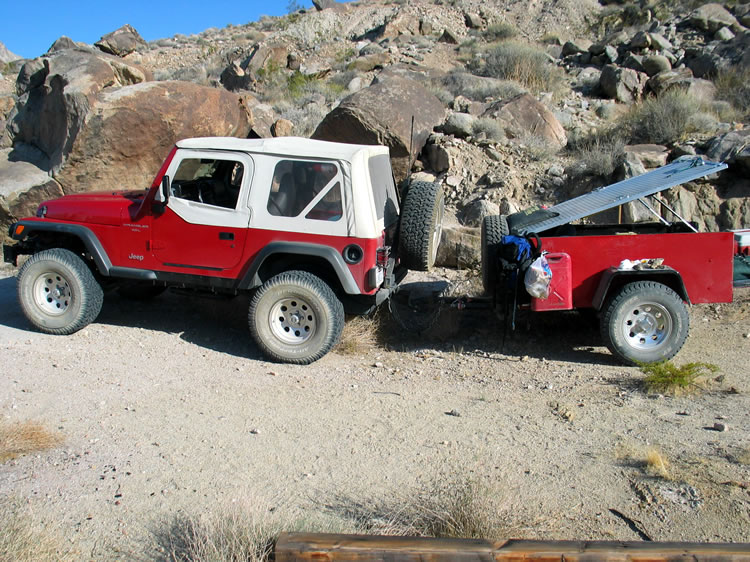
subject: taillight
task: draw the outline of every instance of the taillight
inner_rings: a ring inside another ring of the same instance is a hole
[[[385,246],[377,249],[376,254],[376,265],[382,268],[386,268],[390,256],[390,252],[391,248],[389,246]]]

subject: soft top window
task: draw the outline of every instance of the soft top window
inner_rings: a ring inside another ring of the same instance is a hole
[[[307,213],[306,218],[321,220],[338,220],[342,214],[340,182],[334,181],[339,175],[338,166],[334,163],[291,160],[280,160],[275,168],[267,206],[268,213],[275,216],[295,217],[301,214],[315,199],[319,199],[314,208]]]
[[[396,189],[391,169],[389,157],[386,153],[369,157],[368,164],[372,187],[373,197],[375,203],[378,219],[384,219],[386,228],[398,220],[398,210]]]

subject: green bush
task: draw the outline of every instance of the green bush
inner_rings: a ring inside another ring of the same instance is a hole
[[[498,141],[504,139],[506,135],[502,126],[495,120],[491,118],[479,118],[474,121],[472,125],[472,133],[476,136],[483,134],[485,135],[487,139]]]
[[[640,365],[641,371],[647,375],[643,382],[648,392],[657,392],[665,394],[680,394],[699,389],[698,379],[703,376],[718,371],[718,366],[702,362],[690,362],[679,367],[670,361],[664,361],[656,363]]]
[[[611,176],[617,167],[623,162],[625,155],[624,149],[626,140],[614,133],[615,129],[610,133],[592,135],[584,139],[570,142],[573,156],[576,160],[572,170],[575,175],[590,175],[606,177]]]

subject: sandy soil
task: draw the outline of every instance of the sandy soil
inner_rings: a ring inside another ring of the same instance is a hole
[[[25,498],[38,516],[55,522],[73,550],[93,559],[153,557],[165,524],[180,514],[196,515],[260,495],[314,512],[335,497],[363,501],[429,486],[481,480],[497,489],[528,538],[637,540],[643,536],[611,509],[637,522],[638,529],[654,540],[750,541],[750,338],[750,290],[736,290],[733,305],[693,306],[691,336],[676,362],[708,361],[720,366],[719,376],[702,395],[675,398],[646,394],[639,385],[640,371],[617,364],[602,345],[590,319],[574,314],[538,317],[503,344],[499,326],[488,312],[446,312],[431,337],[406,337],[388,324],[387,344],[351,356],[333,352],[311,367],[270,364],[259,355],[246,330],[246,300],[216,301],[168,293],[149,303],[134,303],[109,294],[97,323],[70,337],[47,336],[30,330],[16,303],[14,272],[7,266],[0,275],[0,412],[6,421],[37,420],[65,435],[62,447],[0,465],[0,494]],[[671,463],[671,481],[648,475],[641,464],[648,446],[657,446]],[[726,433],[712,429],[716,421],[729,425]]]

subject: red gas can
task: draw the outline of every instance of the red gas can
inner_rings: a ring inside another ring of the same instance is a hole
[[[573,308],[572,291],[572,266],[570,256],[566,253],[547,253],[546,257],[552,273],[549,298],[545,299],[531,298],[531,309],[537,311],[560,310],[570,310]]]

